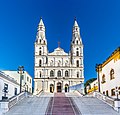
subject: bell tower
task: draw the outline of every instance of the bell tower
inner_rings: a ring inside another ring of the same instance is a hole
[[[83,65],[84,67],[83,62],[83,47],[82,40],[80,34],[80,29],[78,25],[77,21],[75,18],[73,27],[72,31],[72,35],[71,48],[70,47],[71,51],[70,49],[71,55],[71,66],[78,68],[81,68],[80,71],[77,71],[76,69],[76,73],[77,77],[84,77],[83,72]]]
[[[47,42],[45,34],[45,28],[42,18],[41,18],[39,23],[38,26],[36,38],[35,45],[35,78],[39,78],[43,76],[42,74],[43,72],[37,69],[39,67],[40,68],[46,65],[47,63],[47,54],[48,56]]]

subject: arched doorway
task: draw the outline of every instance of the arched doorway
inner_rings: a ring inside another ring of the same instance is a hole
[[[52,84],[50,84],[50,92],[53,93],[54,91],[54,85]]]
[[[65,84],[65,92],[69,92],[69,85],[67,84]]]
[[[57,85],[57,92],[62,92],[62,86],[60,82],[58,82]]]

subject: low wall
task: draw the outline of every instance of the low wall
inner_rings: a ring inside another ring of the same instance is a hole
[[[84,94],[84,83],[79,83],[81,84],[74,85],[69,87],[69,91],[72,91],[77,90],[78,91],[82,94]]]
[[[120,99],[115,99],[102,94],[99,92],[95,92],[94,91],[93,96],[103,101],[109,105],[115,109],[113,110],[117,110],[115,111],[120,112]]]
[[[9,99],[5,100],[1,100],[0,103],[0,115],[1,115],[5,113],[18,102],[24,98],[25,96],[25,92],[23,92]]]

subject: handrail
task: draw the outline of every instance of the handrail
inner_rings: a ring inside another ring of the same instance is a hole
[[[82,96],[83,96],[85,95],[78,90],[74,90],[76,91]]]
[[[101,100],[102,100],[111,106],[114,107],[114,103],[115,99],[107,96],[99,92],[93,92],[96,94],[94,96]]]
[[[35,95],[40,96],[40,94],[44,91],[42,90],[41,90]]]
[[[9,103],[8,104],[9,109],[13,106],[19,101],[23,99],[25,96],[25,92],[23,92],[14,97],[8,100]]]
[[[6,100],[1,100],[0,103],[0,111],[1,109],[0,114],[2,113],[3,114],[7,112],[7,110],[8,112],[10,108],[14,106],[14,105],[25,97],[25,92],[23,92],[21,93]]]

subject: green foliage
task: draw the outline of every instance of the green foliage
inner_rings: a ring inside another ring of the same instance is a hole
[[[87,94],[86,89],[87,86],[90,86],[88,85],[97,79],[98,78],[92,78],[88,80],[87,80],[85,84],[84,85],[85,89],[83,90],[85,90],[85,94]]]

